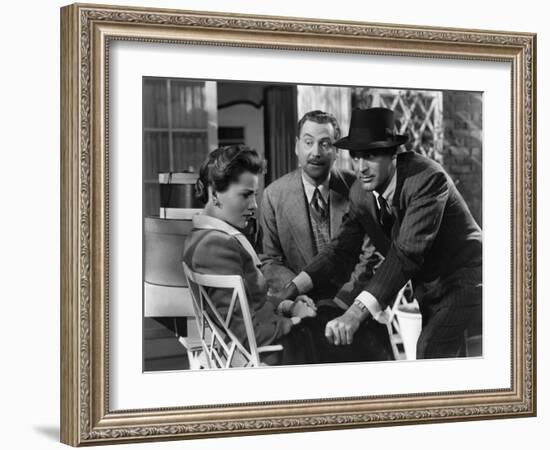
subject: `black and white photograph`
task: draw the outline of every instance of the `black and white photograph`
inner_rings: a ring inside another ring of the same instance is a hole
[[[485,5],[465,5],[463,13],[431,16],[421,4],[361,5],[288,4],[272,11],[261,2],[250,8],[226,4],[218,11],[175,5],[170,9],[144,3],[134,6],[73,4],[60,8],[60,152],[59,341],[60,441],[70,445],[122,444],[210,438],[246,438],[256,447],[285,435],[338,435],[330,442],[322,438],[305,446],[321,448],[339,445],[356,431],[359,446],[410,446],[412,442],[444,442],[454,448],[470,447],[490,439],[520,445],[526,433],[512,433],[511,423],[535,420],[540,385],[537,317],[543,317],[537,303],[537,174],[537,101],[537,25],[522,12],[517,26],[498,19]],[[32,285],[29,270],[22,286]]]
[[[143,372],[272,366],[359,363],[483,357],[482,239],[483,221],[483,93],[474,91],[427,90],[390,86],[342,86],[157,77],[142,77],[143,147]]]

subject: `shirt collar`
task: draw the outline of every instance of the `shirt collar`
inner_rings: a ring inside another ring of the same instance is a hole
[[[302,183],[304,187],[308,203],[310,203],[313,197],[316,187],[318,188],[325,202],[329,203],[329,194],[330,190],[329,187],[331,175],[330,171],[328,176],[324,182],[317,186],[312,183],[305,176],[303,170],[301,172]]]
[[[201,229],[213,229],[225,232],[226,233],[232,235],[242,234],[241,232],[226,222],[222,220],[206,214],[204,213],[200,213],[193,216],[192,220],[194,228]]]
[[[393,203],[393,198],[395,193],[396,185],[396,179],[397,169],[395,168],[394,172],[390,181],[384,192],[380,194],[375,191],[373,193],[377,201],[378,206],[380,209],[380,205],[377,198],[381,195],[386,200],[387,204],[391,206]],[[395,160],[394,162],[394,168],[395,166]]]
[[[193,227],[197,229],[208,229],[220,231],[235,237],[253,259],[255,266],[259,267],[261,263],[256,252],[244,234],[223,220],[210,216],[204,213],[200,213],[193,216],[192,219]]]

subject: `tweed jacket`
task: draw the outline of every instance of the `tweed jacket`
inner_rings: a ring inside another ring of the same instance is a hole
[[[243,239],[239,240],[239,232],[228,224],[218,219],[204,215],[194,216],[193,223],[194,227],[185,242],[183,252],[183,259],[190,269],[196,272],[205,274],[238,275],[242,277],[246,292],[254,330],[258,346],[268,345],[278,339],[283,333],[283,321],[289,321],[276,313],[276,307],[280,300],[267,295],[267,285],[259,267],[260,263],[251,246],[248,250],[243,246]],[[211,289],[209,295],[223,317],[227,314],[231,298],[225,289]],[[241,341],[246,340],[246,332],[242,315],[235,312],[230,328]]]
[[[310,220],[309,207],[303,184],[301,168],[280,178],[268,186],[263,193],[261,210],[262,212],[261,223],[263,235],[262,271],[267,279],[269,287],[274,291],[278,291],[308,264],[317,253],[315,247],[314,238]],[[346,171],[332,170],[329,185],[330,227],[331,238],[336,235],[349,204],[348,198],[349,190],[355,179],[354,174]],[[325,282],[319,291],[328,287]]]
[[[436,292],[451,279],[453,283],[460,283],[461,269],[480,267],[482,258],[482,241],[481,230],[471,215],[465,202],[450,178],[439,164],[430,159],[412,152],[405,152],[397,155],[396,166],[396,188],[391,207],[396,219],[391,232],[391,240],[382,230],[376,218],[376,201],[372,192],[364,192],[359,180],[355,182],[350,191],[350,208],[337,235],[326,249],[313,260],[304,270],[311,278],[315,286],[345,263],[356,248],[361,245],[364,234],[368,233],[375,247],[385,258],[372,277],[357,283],[353,290],[356,294],[365,289],[384,307],[391,303],[399,289],[411,278],[418,301],[430,300],[428,292]]]

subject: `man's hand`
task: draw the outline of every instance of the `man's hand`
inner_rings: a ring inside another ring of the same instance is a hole
[[[352,344],[354,335],[363,320],[367,317],[368,313],[361,311],[356,305],[352,305],[344,314],[328,322],[325,329],[325,335],[329,343],[336,345],[348,345]]]
[[[291,312],[291,316],[294,317],[306,318],[307,317],[315,317],[317,312],[317,308],[313,300],[309,297],[305,295],[301,295],[297,297],[292,306]]]
[[[303,302],[305,303],[312,308],[316,310],[317,308],[314,300],[310,297],[304,294],[302,294],[297,296],[295,301],[298,302]]]
[[[292,300],[296,298],[299,294],[298,289],[296,286],[293,282],[289,282],[282,290],[274,294],[276,296],[283,299],[290,299]]]

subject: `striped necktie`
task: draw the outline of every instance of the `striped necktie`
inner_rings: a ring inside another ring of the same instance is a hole
[[[314,193],[312,197],[311,204],[312,209],[316,212],[321,219],[326,219],[327,215],[327,207],[326,203],[321,194],[320,190],[316,186]]]

